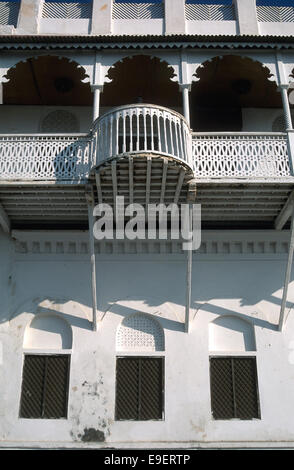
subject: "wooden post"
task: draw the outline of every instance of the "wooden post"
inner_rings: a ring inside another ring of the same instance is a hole
[[[185,332],[189,334],[190,324],[190,316],[191,298],[191,294],[192,272],[192,260],[193,254],[192,245],[191,248],[187,250],[187,254],[186,275],[186,297],[185,320]],[[188,226],[188,230],[191,234],[193,226],[192,228],[193,219],[192,221],[193,211],[193,205],[189,204],[188,220],[187,222]]]

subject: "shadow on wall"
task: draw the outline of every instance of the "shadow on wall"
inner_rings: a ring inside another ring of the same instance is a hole
[[[193,300],[191,306],[193,310],[203,310],[214,315],[232,315],[237,314],[233,306],[237,299],[239,307],[238,312],[245,320],[249,320],[256,326],[273,330],[277,328],[278,318],[280,308],[286,260],[275,262],[261,262],[245,261],[238,263],[229,263],[218,262],[214,263],[196,262],[193,272],[192,296]],[[98,308],[103,320],[109,310],[123,318],[132,313],[140,313],[134,302],[138,302],[142,307],[141,313],[148,313],[152,311],[155,318],[160,316],[162,325],[166,330],[183,331],[185,303],[185,263],[176,262],[174,266],[161,262],[158,270],[158,263],[154,262],[153,271],[145,267],[151,263],[132,263],[128,259],[127,263],[111,263],[97,262],[97,292]],[[17,302],[17,307],[12,314],[4,310],[0,320],[2,323],[25,312],[31,312],[30,308],[26,308],[25,302],[22,297],[31,291],[30,286],[38,286],[39,292],[46,292],[49,278],[52,282],[48,289],[51,295],[38,298],[37,314],[60,314],[60,310],[70,325],[86,330],[92,330],[92,315],[90,267],[85,276],[84,268],[72,275],[68,275],[69,269],[72,274],[72,263],[64,268],[57,263],[47,267],[43,285],[40,279],[40,270],[28,270],[22,262],[23,268],[18,274],[16,286],[12,280],[10,287],[10,301]],[[80,313],[74,314],[66,306],[66,302],[59,302],[61,289],[72,303],[82,306],[87,313],[82,317]],[[259,314],[251,316],[258,309],[257,304],[262,301],[276,314],[269,316],[265,311],[262,319]],[[161,306],[168,303],[173,307],[170,315],[162,315]],[[227,304],[213,305],[213,299],[225,299]],[[48,309],[44,301],[49,298],[54,300]],[[287,302],[286,309],[292,308],[293,300]],[[133,276],[134,284],[130,287],[130,276]],[[36,291],[32,289],[31,299]],[[126,277],[126,272],[132,273]],[[130,298],[130,288],[133,294]],[[150,276],[152,272],[158,274]],[[120,298],[120,305],[116,304]],[[107,270],[106,265],[112,268]]]

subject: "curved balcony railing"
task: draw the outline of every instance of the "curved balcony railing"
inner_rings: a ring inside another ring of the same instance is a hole
[[[106,159],[129,153],[148,152],[156,153],[173,157],[192,165],[191,152],[191,135],[189,127],[184,117],[178,113],[169,109],[163,107],[146,104],[133,104],[135,105],[122,106],[114,109],[104,114],[95,121],[92,131],[94,139],[94,158],[97,165]]]
[[[0,181],[41,181],[52,180],[72,183],[87,180],[92,167],[112,157],[137,153],[151,152],[172,157],[188,164],[197,179],[237,178],[248,179],[274,179],[293,178],[293,170],[290,160],[287,134],[283,133],[224,132],[220,133],[191,133],[187,123],[181,115],[173,111],[157,106],[139,104],[116,108],[103,115],[95,121],[92,131],[88,134],[22,135],[0,135]]]

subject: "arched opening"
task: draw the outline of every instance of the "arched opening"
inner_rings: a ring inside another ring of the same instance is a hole
[[[209,326],[209,347],[210,351],[235,352],[256,351],[254,330],[250,323],[236,316],[222,316],[213,321]]]
[[[24,356],[22,378],[22,387],[19,414],[21,418],[38,419],[59,419],[67,417],[69,381],[70,369],[70,350],[72,347],[72,331],[70,326],[62,317],[52,314],[36,315],[26,328],[23,342]]]
[[[224,315],[211,322],[209,326],[210,373],[211,409],[213,418],[217,420],[239,419],[248,420],[260,418],[260,414],[256,357],[256,347],[254,331],[252,324],[237,316],[231,315]]]
[[[67,322],[62,318],[56,315],[41,315],[35,317],[27,327],[24,336],[24,349],[48,350],[46,349],[55,350],[68,350],[72,348],[72,333],[71,328]]]
[[[3,133],[36,133],[43,132],[42,125],[44,118],[51,113],[59,111],[71,113],[79,123],[78,128],[83,132],[88,132],[92,121],[92,110],[93,96],[89,83],[83,83],[87,77],[84,69],[75,62],[68,59],[55,56],[41,56],[28,59],[24,62],[19,62],[7,72],[6,77],[8,81],[3,84],[3,104],[0,108],[0,120]],[[60,122],[58,128],[60,132],[67,132],[67,121],[64,126]]]
[[[270,76],[270,71],[260,63],[246,57],[229,55],[221,57],[216,57],[200,66],[195,74],[200,80],[192,85],[190,105],[191,109],[191,126],[194,131],[204,132],[241,131],[272,131],[272,122],[276,114],[277,109],[282,109],[282,101],[276,83],[269,80]]]
[[[142,55],[135,55],[116,63],[109,71],[108,77],[113,81],[105,84],[103,92],[101,96],[101,107],[113,107],[137,103],[144,103],[155,104],[163,106],[182,112],[182,99],[178,84],[170,80],[174,74],[173,70],[166,62],[162,62],[159,58]]]
[[[130,315],[123,320],[117,331],[116,346],[117,351],[121,352],[134,351],[140,352],[145,351],[153,352],[160,351],[164,351],[164,333],[160,324],[149,315],[138,313],[139,314]]]
[[[124,318],[117,331],[116,342],[116,349],[118,353],[116,360],[116,407],[115,414],[116,420],[162,420],[164,412],[164,359],[163,355],[164,347],[164,333],[160,323],[147,314],[136,313]],[[157,353],[161,351],[161,358]]]

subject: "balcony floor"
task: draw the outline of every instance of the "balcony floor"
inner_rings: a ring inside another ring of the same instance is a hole
[[[193,177],[193,171],[187,164],[168,157],[156,155],[151,153],[143,154],[132,154],[115,159],[106,161],[91,171],[91,181],[96,184],[97,192],[97,202],[101,202],[113,205],[117,195],[125,197],[125,204],[135,203],[140,204],[145,207],[148,204],[177,204],[186,202],[187,198],[188,183]]]
[[[201,204],[202,218],[202,224],[204,228],[224,227],[238,228],[274,228],[275,221],[285,205],[294,187],[294,182],[258,182],[247,183],[238,181],[232,182],[218,181],[202,182],[198,179],[197,188],[196,203]],[[11,223],[12,228],[71,228],[88,229],[87,205],[85,195],[85,182],[77,184],[57,184],[29,182],[25,184],[0,182],[0,203],[8,216]],[[178,187],[178,203],[186,202],[187,186],[179,168],[171,166],[169,169],[171,178],[164,203],[175,202],[175,191]],[[111,172],[114,168],[110,165],[104,168],[105,173],[102,177],[102,201],[113,205],[114,189]],[[146,172],[148,163],[140,162],[139,180],[134,185],[133,202],[144,204],[146,200],[146,186],[141,186],[140,177],[146,182]],[[125,172],[129,170],[129,162],[124,162],[118,174],[124,173],[124,177],[117,178],[117,190],[119,195],[125,195],[125,203],[129,204],[129,184]],[[155,179],[150,187],[149,200],[154,203],[160,203],[161,183]],[[156,173],[162,165],[157,162],[153,168],[153,175],[162,178],[162,173]],[[95,201],[99,200],[98,192],[94,184]],[[182,185],[180,190],[179,179]]]

